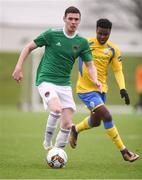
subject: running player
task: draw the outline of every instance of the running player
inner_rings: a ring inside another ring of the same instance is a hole
[[[71,71],[74,63],[77,57],[80,56],[84,62],[94,83],[97,87],[101,89],[101,84],[97,79],[97,72],[92,60],[92,55],[89,46],[88,41],[76,32],[81,19],[81,14],[79,10],[75,7],[70,7],[65,10],[64,18],[63,16],[64,23],[64,27],[61,29],[50,29],[42,33],[36,38],[25,46],[21,53],[18,61],[15,68],[12,76],[18,83],[23,79],[23,75],[22,71],[23,65],[29,54],[35,49],[39,47],[45,47],[45,50],[37,70],[36,79],[36,84],[38,87],[39,93],[42,97],[45,109],[49,108],[49,114],[45,131],[44,143],[43,144],[45,149],[49,150],[52,146],[52,139],[56,129],[58,119],[61,117],[60,126],[60,130],[56,138],[55,147],[63,148],[67,144],[72,122],[72,117],[76,107],[73,99],[70,78]]]
[[[126,148],[121,139],[118,132],[112,117],[109,111],[105,105],[106,99],[106,95],[108,87],[107,86],[107,73],[109,64],[111,64],[115,77],[120,89],[121,98],[124,98],[126,105],[130,104],[130,100],[127,92],[125,86],[124,76],[122,70],[122,57],[118,48],[115,44],[108,40],[111,32],[112,24],[108,19],[99,19],[97,22],[96,34],[97,34],[96,38],[89,38],[90,47],[92,51],[94,61],[94,65],[96,66],[98,74],[98,78],[102,85],[102,92],[95,86],[81,58],[79,60],[79,75],[77,83],[77,92],[80,98],[83,102],[90,110],[90,116],[85,118],[85,119],[76,125],[73,125],[72,128],[70,138],[70,144],[72,148],[76,148],[78,135],[81,131],[89,129],[95,127],[100,126],[102,120],[107,133],[113,141],[122,154],[124,160],[132,162],[138,159],[139,155],[131,152]]]

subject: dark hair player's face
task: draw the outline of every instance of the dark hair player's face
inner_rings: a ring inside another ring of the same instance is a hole
[[[68,32],[75,32],[77,29],[80,22],[80,14],[78,13],[69,13],[64,17],[65,27]]]
[[[101,44],[105,44],[107,40],[108,40],[110,35],[111,29],[107,28],[105,28],[97,27],[96,31],[97,37],[98,42]]]

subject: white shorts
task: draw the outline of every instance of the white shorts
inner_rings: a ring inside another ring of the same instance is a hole
[[[47,110],[48,106],[48,101],[53,98],[56,97],[58,97],[61,103],[62,109],[67,108],[71,108],[75,111],[76,111],[76,107],[72,94],[72,90],[70,86],[61,86],[46,82],[42,82],[38,87],[39,94],[41,95],[43,102],[45,110]]]

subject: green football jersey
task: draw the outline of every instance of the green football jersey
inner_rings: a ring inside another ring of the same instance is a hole
[[[35,39],[34,40],[35,44],[39,47],[45,46],[45,50],[37,70],[36,79],[36,85],[38,86],[40,83],[45,82],[50,82],[55,84],[64,86],[69,85],[71,84],[70,79],[71,71],[74,63],[77,57],[81,57],[83,61],[88,61],[92,60],[92,55],[90,50],[89,45],[86,39],[76,34],[72,37],[69,37],[65,34],[63,29],[50,29],[45,32],[44,32]]]

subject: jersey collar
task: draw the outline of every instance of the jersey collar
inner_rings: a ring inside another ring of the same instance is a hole
[[[102,47],[105,46],[107,46],[107,42],[108,42],[107,40],[105,44],[100,44],[97,38],[95,38],[96,43]]]
[[[63,32],[66,37],[71,39],[75,37],[77,33],[77,31],[73,34],[75,35],[70,36],[66,34],[68,33],[65,32],[65,27],[63,27]]]

